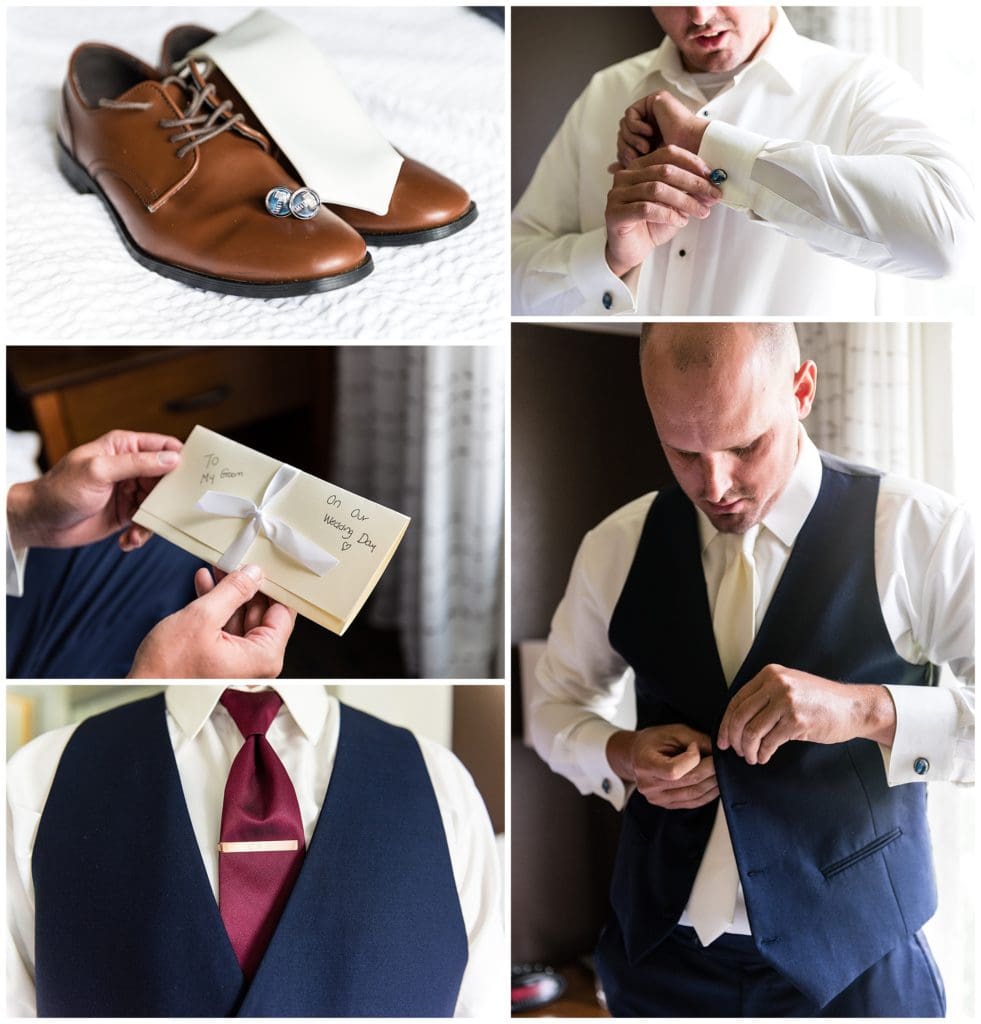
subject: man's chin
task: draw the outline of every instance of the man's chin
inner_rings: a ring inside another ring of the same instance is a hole
[[[714,513],[706,511],[706,515],[713,526],[718,532],[740,534],[745,533],[760,521],[755,509],[750,511],[727,513]]]

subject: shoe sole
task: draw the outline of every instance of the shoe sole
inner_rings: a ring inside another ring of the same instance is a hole
[[[410,232],[394,233],[375,233],[359,231],[366,244],[377,246],[397,246],[419,244],[438,240],[454,234],[469,226],[477,219],[478,211],[475,203],[472,202],[465,213],[455,220],[443,225],[428,229]]]
[[[133,259],[146,269],[189,286],[205,290],[246,297],[272,298],[287,297],[326,292],[349,286],[363,279],[373,271],[373,262],[369,253],[355,269],[339,274],[316,279],[282,282],[249,282],[211,276],[159,260],[147,253],[133,240],[117,212],[101,188],[73,158],[58,138],[58,163],[60,171],[75,190],[82,194],[92,193],[101,199],[120,237]]]

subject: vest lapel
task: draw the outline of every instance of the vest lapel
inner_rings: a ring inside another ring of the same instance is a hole
[[[165,847],[171,856],[179,856],[183,864],[181,873],[187,882],[180,898],[181,906],[199,921],[198,932],[210,946],[224,973],[240,987],[244,979],[229,939],[210,883],[190,817],[166,722],[165,697],[161,694],[158,699],[160,703],[159,721],[161,725],[157,739],[160,749],[156,763],[161,765],[163,792],[167,794],[167,821]]]

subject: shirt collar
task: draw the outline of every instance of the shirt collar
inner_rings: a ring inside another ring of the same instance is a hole
[[[790,478],[779,496],[762,520],[762,524],[788,548],[792,547],[816,501],[822,480],[822,466],[819,452],[800,424],[798,456]],[[696,507],[701,547],[703,553],[718,532],[704,513]]]
[[[800,38],[781,7],[774,7],[773,12],[773,28],[754,59],[745,66],[735,79],[737,84],[746,72],[756,66],[764,65],[774,70],[794,92],[800,91],[803,58],[800,52]],[[637,83],[638,91],[656,74],[681,91],[690,94],[698,92],[690,73],[683,67],[679,51],[670,38],[666,37],[654,52]]]
[[[189,739],[193,739],[214,711],[223,691],[229,687],[223,684],[208,685],[172,685],[167,688],[165,697],[167,708],[181,729]],[[315,743],[319,740],[325,726],[329,709],[329,702],[325,687],[307,684],[274,683],[268,685],[282,697],[284,705],[308,740]],[[259,689],[267,687],[240,684],[231,688],[242,689]]]

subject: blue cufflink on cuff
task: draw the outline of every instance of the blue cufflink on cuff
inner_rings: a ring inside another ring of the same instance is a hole
[[[913,763],[913,768],[916,774],[923,776],[929,772],[930,764],[927,758],[923,757],[917,757]]]
[[[712,170],[709,176],[709,179],[712,184],[719,186],[727,180],[728,176],[726,171],[720,168]]]

